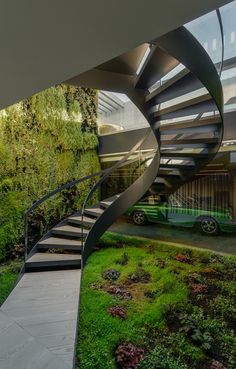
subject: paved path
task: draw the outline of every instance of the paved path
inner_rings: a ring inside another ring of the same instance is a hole
[[[72,270],[29,273],[24,274],[24,275],[0,309],[0,369],[72,369],[74,366],[74,354],[76,338],[77,322],[79,298],[81,271],[80,269]]]
[[[108,230],[127,235],[137,236],[163,241],[167,241],[173,243],[173,242],[180,245],[187,245],[192,246],[198,248],[205,249],[217,252],[224,254],[230,254],[236,255],[236,234],[225,233],[214,237],[205,236],[198,232],[192,229],[161,225],[157,224],[148,224],[144,226],[138,226],[134,225],[128,217],[123,216]]]

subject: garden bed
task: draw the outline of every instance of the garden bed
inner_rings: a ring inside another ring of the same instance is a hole
[[[236,369],[236,338],[235,334],[236,300],[236,257],[225,257],[211,253],[171,246],[145,239],[129,237],[106,233],[90,258],[84,270],[81,295],[78,352],[79,369],[136,369]]]

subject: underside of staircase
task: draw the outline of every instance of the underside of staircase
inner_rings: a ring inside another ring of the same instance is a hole
[[[74,368],[81,273],[88,258],[99,239],[118,217],[123,214],[148,191],[154,193],[171,194],[183,184],[192,180],[198,171],[204,167],[216,154],[221,143],[223,131],[223,102],[220,78],[214,65],[206,52],[198,42],[183,26],[176,30],[116,58],[66,82],[75,85],[125,93],[136,105],[150,125],[150,133],[156,137],[156,150],[151,153],[149,164],[141,175],[123,192],[92,206],[86,205],[92,194],[97,190],[113,171],[130,162],[131,158],[145,142],[145,137],[112,167],[101,173],[99,179],[86,197],[83,207],[53,228],[30,250],[26,244],[26,260],[21,278],[13,291],[0,309],[0,369],[46,369]],[[181,65],[182,69],[163,81],[163,77]],[[45,200],[41,199],[25,214],[27,215]]]

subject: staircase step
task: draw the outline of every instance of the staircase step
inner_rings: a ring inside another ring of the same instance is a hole
[[[170,131],[170,135],[172,132],[173,134],[178,133],[183,133],[183,130],[186,130],[187,133],[189,128],[189,130],[196,128],[197,128],[199,133],[199,127],[209,127],[221,124],[221,120],[220,116],[216,116],[218,117],[210,117],[204,118],[197,120],[188,120],[180,121],[172,123],[165,124],[161,124],[160,128],[160,132],[166,134]]]
[[[179,151],[173,150],[174,151],[161,149],[160,151],[161,153],[161,158],[164,159],[172,159],[174,158],[182,160],[188,159],[200,159],[205,158],[209,156],[209,153],[207,152],[196,152],[192,151],[187,152],[183,151]]]
[[[169,54],[157,46],[155,45],[152,49],[148,57],[146,62],[140,72],[136,79],[135,86],[139,88],[147,90],[165,75],[180,63]]]
[[[56,227],[52,229],[52,233],[55,235],[69,236],[72,237],[81,237],[82,235],[82,229],[74,226],[68,225],[64,225],[62,226]],[[85,229],[83,231],[83,235],[85,236],[87,235],[89,231]]]
[[[50,237],[42,241],[38,242],[37,246],[37,250],[57,249],[60,249],[72,251],[81,251],[82,244],[81,241],[68,239],[56,237]]]
[[[75,254],[65,254],[47,253],[43,253],[37,252],[26,261],[25,266],[25,271],[28,272],[32,272],[47,271],[54,270],[75,269],[80,269],[81,267],[81,255]]]
[[[102,201],[98,204],[103,208],[106,208],[110,206],[113,202],[114,201],[104,201],[106,200]]]
[[[146,102],[150,102],[152,100],[158,95],[167,89],[185,76],[190,73],[188,69],[186,69],[186,68],[182,70],[174,76],[168,80],[167,80],[162,84],[159,86],[149,94],[148,94],[146,98]]]
[[[96,207],[98,208],[86,208],[85,210],[85,214],[94,216],[95,217],[99,217],[104,211],[105,210],[100,208]]]
[[[151,115],[155,118],[184,109],[202,103],[206,102],[213,99],[209,93],[207,93],[190,99],[186,100],[188,101],[183,101],[181,102],[156,111]]]
[[[67,218],[69,224],[73,224],[80,225],[82,224],[82,215],[78,215],[74,216],[71,216]],[[92,227],[94,225],[95,221],[95,219],[87,217],[88,216],[83,216],[83,222],[84,226],[87,226]]]
[[[198,138],[192,137],[194,138],[184,138],[182,139],[180,138],[176,140],[177,139],[171,139],[167,140],[165,139],[161,139],[161,145],[169,145],[173,146],[181,144],[179,145],[200,144],[212,144],[220,142],[218,137],[204,138]]]

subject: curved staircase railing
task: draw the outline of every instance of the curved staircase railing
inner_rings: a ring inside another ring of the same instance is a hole
[[[101,171],[83,177],[79,179],[74,180],[60,186],[54,190],[48,193],[35,202],[30,208],[25,211],[24,216],[24,236],[25,258],[25,262],[30,254],[28,242],[28,235],[29,217],[32,212],[43,203],[50,198],[63,191],[71,188],[87,180],[100,176],[100,178],[91,189],[88,193],[83,203],[81,212],[82,218],[81,226],[82,232],[82,249],[83,251],[84,229],[84,220],[83,222],[85,207],[87,206],[88,202],[92,195],[102,184],[109,176],[112,173],[117,169],[130,164],[140,159],[137,158],[131,159],[130,158],[143,144],[150,134],[151,130],[149,129],[144,137],[135,144],[128,153],[123,156],[124,157],[111,167]],[[151,153],[148,153],[149,158],[150,157]]]
[[[94,245],[115,220],[144,195],[152,185],[152,192],[171,194],[183,184],[192,180],[195,176],[214,156],[217,152],[221,143],[223,134],[223,99],[221,82],[216,69],[208,54],[192,34],[184,26],[179,28],[161,37],[150,42],[150,51],[138,73],[130,74],[125,63],[130,67],[135,55],[128,53],[112,60],[98,67],[89,79],[89,87],[108,89],[120,91],[123,82],[122,89],[138,108],[148,122],[156,140],[157,149],[151,163],[137,180],[121,194],[112,199],[105,208],[98,204],[99,210],[95,211],[88,211],[88,201],[94,192],[108,177],[114,171],[127,163],[132,154],[144,143],[147,135],[138,142],[120,161],[110,168],[102,172],[91,175],[62,186],[45,196],[33,205],[25,214],[25,234],[26,258],[28,246],[28,216],[35,208],[47,199],[64,189],[68,188],[85,180],[96,176],[100,177],[87,195],[85,199],[77,220],[80,227],[79,233],[81,241],[82,261],[85,262],[90,254]],[[52,233],[58,237],[74,237],[76,233],[61,222]],[[170,72],[181,63],[184,67],[162,83],[162,77]],[[30,258],[37,250],[37,244],[30,254]],[[85,219],[90,212],[91,219]],[[75,220],[69,219],[70,223]]]
[[[100,66],[90,72],[84,73],[87,77],[85,86],[100,89],[126,93],[144,116],[150,127],[145,136],[118,162],[110,168],[70,182],[55,189],[37,201],[25,213],[25,272],[47,271],[67,269],[78,269],[82,268],[100,237],[114,222],[119,216],[123,214],[151,188],[151,192],[167,194],[173,193],[183,184],[193,180],[196,175],[216,154],[221,144],[223,133],[223,99],[221,82],[216,69],[208,54],[190,32],[183,27],[179,28],[149,43],[150,52],[146,56],[137,72],[137,65],[140,60],[139,49],[135,49]],[[100,177],[86,196],[81,210],[63,220],[49,232],[29,250],[28,239],[28,226],[30,214],[40,205],[51,197],[84,181],[96,177]],[[140,159],[132,156],[135,152],[143,146],[150,132],[154,134],[156,142],[156,149],[146,155],[151,161],[142,174],[123,192],[111,198],[101,201],[94,206],[88,206],[88,202],[93,194],[115,170]],[[162,78],[181,63],[184,67],[162,83]],[[80,85],[80,77],[68,82]]]

